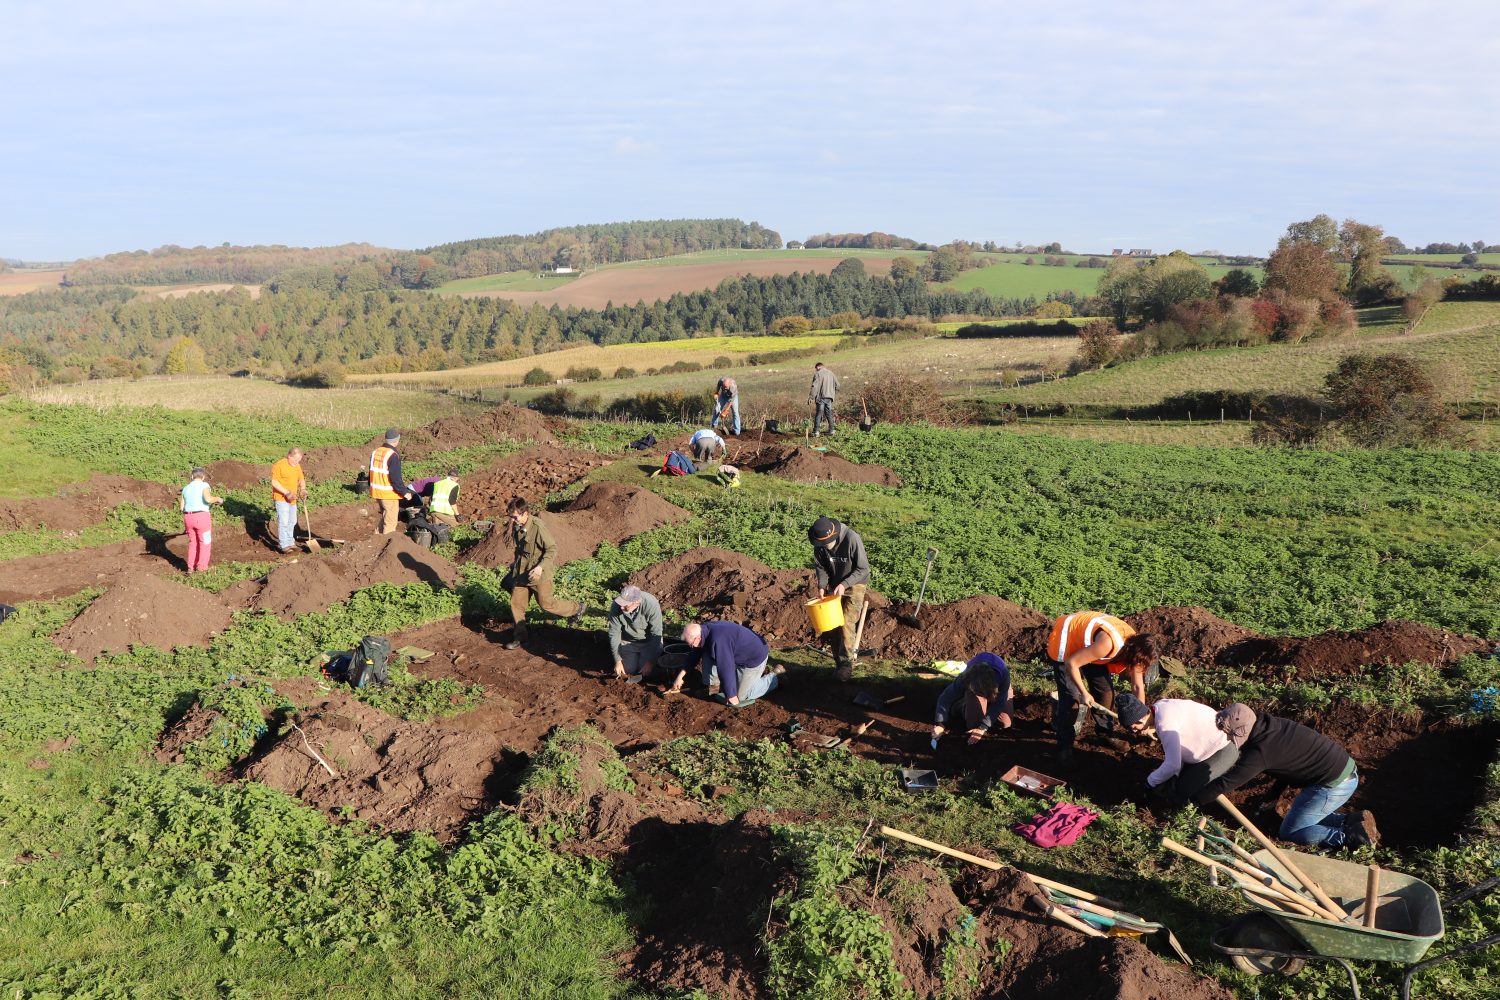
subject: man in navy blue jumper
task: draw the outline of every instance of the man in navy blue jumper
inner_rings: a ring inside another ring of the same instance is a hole
[[[671,690],[680,691],[687,672],[699,667],[704,685],[720,684],[720,699],[732,707],[743,707],[777,688],[781,667],[768,668],[769,648],[765,641],[749,629],[735,622],[714,621],[701,624],[689,624],[681,637],[693,650],[674,682]]]

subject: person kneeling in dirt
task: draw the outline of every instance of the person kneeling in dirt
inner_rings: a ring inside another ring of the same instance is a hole
[[[870,572],[868,560],[861,535],[826,515],[817,519],[809,530],[808,536],[812,545],[818,598],[831,595],[840,597],[845,622],[841,628],[831,630],[820,637],[829,641],[834,655],[837,679],[844,682],[851,679],[858,652],[857,645],[858,620],[863,609]]]
[[[949,720],[958,711],[967,730],[967,744],[972,747],[996,727],[1007,729],[1012,726],[1014,693],[1007,664],[999,655],[983,652],[970,659],[964,672],[947,686],[937,701],[932,732],[932,745],[936,750],[937,741],[946,731]]]
[[[1336,811],[1352,797],[1360,781],[1355,761],[1343,747],[1313,730],[1289,719],[1256,713],[1243,703],[1232,703],[1216,715],[1216,725],[1238,749],[1238,760],[1224,775],[1206,785],[1194,798],[1202,806],[1247,784],[1264,773],[1278,780],[1266,801],[1273,803],[1285,786],[1302,788],[1281,822],[1278,837],[1294,844],[1332,849],[1379,844],[1379,835],[1373,815],[1365,809],[1345,814]]]
[[[769,666],[769,647],[763,639],[751,630],[735,622],[714,621],[700,624],[690,624],[683,631],[682,640],[694,649],[674,680],[671,690],[679,693],[688,671],[698,666],[704,686],[720,685],[719,700],[732,707],[742,707],[755,701],[777,688],[783,669],[780,665]]]
[[[1147,686],[1157,678],[1159,654],[1154,638],[1137,632],[1120,618],[1092,611],[1084,611],[1056,618],[1047,645],[1048,657],[1055,663],[1054,676],[1057,688],[1054,722],[1059,761],[1065,763],[1072,758],[1072,747],[1089,710],[1095,710],[1095,723],[1101,735],[1112,740],[1114,727],[1111,713],[1116,699],[1111,676],[1124,672],[1136,699],[1145,702]]]
[[[1184,699],[1162,699],[1149,706],[1129,693],[1121,693],[1115,701],[1121,724],[1138,735],[1158,737],[1163,753],[1163,763],[1148,775],[1146,781],[1150,794],[1174,807],[1186,804],[1209,783],[1223,776],[1238,760],[1238,749],[1216,725],[1216,712],[1212,707]]]
[[[445,476],[415,483],[413,487],[423,499],[427,508],[426,515],[429,520],[453,527],[457,526],[457,512],[456,508],[459,492],[458,473],[456,469],[449,469]]]
[[[726,443],[714,430],[705,428],[695,432],[690,439],[690,449],[692,458],[699,462],[708,462],[722,457],[727,447]]]
[[[663,616],[658,598],[634,585],[625,587],[610,605],[607,622],[607,633],[616,678],[637,683],[652,672],[663,649]]]
[[[583,602],[559,602],[553,595],[553,577],[557,547],[549,531],[540,519],[531,515],[525,498],[514,497],[507,506],[507,513],[510,520],[514,554],[510,570],[503,583],[510,593],[510,612],[514,626],[513,639],[504,645],[506,649],[518,649],[528,637],[526,615],[532,596],[544,612],[569,619],[576,626],[588,611]]]

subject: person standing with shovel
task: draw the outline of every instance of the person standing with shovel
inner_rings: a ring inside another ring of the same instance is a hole
[[[1155,640],[1150,635],[1137,634],[1132,627],[1117,617],[1089,610],[1056,618],[1048,642],[1047,655],[1053,661],[1057,695],[1054,717],[1059,763],[1071,761],[1073,745],[1089,710],[1093,710],[1100,733],[1112,739],[1115,721],[1113,675],[1125,672],[1135,697],[1144,703],[1147,685],[1155,678],[1159,654]]]
[[[818,597],[840,596],[844,620],[843,626],[820,635],[829,642],[833,650],[836,668],[835,675],[839,681],[852,680],[853,667],[858,653],[857,625],[865,602],[870,573],[868,560],[862,539],[858,533],[830,517],[825,516],[817,519],[809,530],[808,536],[813,548],[815,574]]]
[[[301,464],[303,453],[300,448],[292,447],[285,457],[275,462],[271,470],[271,483],[276,519],[277,543],[279,552],[284,554],[292,552],[295,547],[295,531],[297,520],[297,503],[306,501],[307,491],[305,476]]]

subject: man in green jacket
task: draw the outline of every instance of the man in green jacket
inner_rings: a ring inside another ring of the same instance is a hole
[[[607,634],[616,677],[630,683],[638,683],[652,672],[663,648],[663,615],[658,599],[636,586],[626,586],[610,606],[607,621]]]
[[[577,626],[588,610],[582,602],[558,602],[553,593],[553,574],[555,570],[557,547],[549,531],[540,519],[531,515],[525,498],[515,497],[509,502],[507,509],[514,547],[514,557],[504,585],[510,590],[510,612],[514,625],[513,638],[504,645],[506,649],[518,649],[528,637],[526,615],[532,596],[543,611],[557,616],[569,618]]]

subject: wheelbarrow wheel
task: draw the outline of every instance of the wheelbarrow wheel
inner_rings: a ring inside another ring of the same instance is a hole
[[[1255,976],[1271,974],[1293,977],[1305,967],[1305,959],[1280,953],[1305,950],[1301,944],[1272,920],[1260,914],[1248,914],[1231,925],[1226,943],[1237,949],[1245,949],[1253,954],[1237,954],[1229,956],[1233,965],[1242,971]]]

